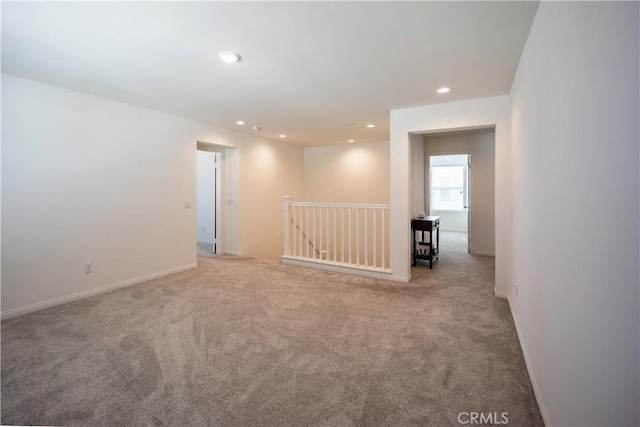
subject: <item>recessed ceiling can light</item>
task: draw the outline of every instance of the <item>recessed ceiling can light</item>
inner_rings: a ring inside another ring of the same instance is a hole
[[[369,128],[373,128],[377,125],[373,124],[367,124],[366,127]]]
[[[240,61],[241,57],[238,53],[233,52],[229,51],[223,51],[225,52],[220,52],[218,55],[220,59],[224,62],[230,63],[234,63]]]
[[[244,125],[245,123],[244,121],[240,120],[236,121],[236,124],[239,125]]]
[[[279,137],[281,138],[285,138],[288,136],[285,134],[279,134]]]
[[[452,90],[448,87],[442,87],[437,90],[437,93],[441,93],[441,94],[450,92]]]
[[[349,143],[353,143],[356,141],[353,139],[349,139],[348,141]]]
[[[262,129],[258,126],[254,126],[256,125],[252,126],[252,130],[257,131],[261,130]]]

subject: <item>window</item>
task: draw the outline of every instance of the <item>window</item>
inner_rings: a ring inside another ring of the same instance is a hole
[[[444,165],[440,166],[431,166],[431,209],[436,210],[463,211],[465,207],[465,177],[466,175],[465,166],[461,165]]]

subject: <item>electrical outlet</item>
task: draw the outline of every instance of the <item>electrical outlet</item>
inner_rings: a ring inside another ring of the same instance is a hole
[[[190,209],[191,207],[191,201],[185,201],[184,204],[184,208],[186,209]]]
[[[84,273],[87,274],[92,273],[92,263],[90,262],[88,262],[84,264]]]

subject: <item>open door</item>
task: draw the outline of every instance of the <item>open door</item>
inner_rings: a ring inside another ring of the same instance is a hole
[[[220,210],[220,153],[216,152],[212,154],[214,154],[214,200],[213,223],[213,253],[216,254],[218,253],[218,230]]]
[[[198,250],[207,254],[214,254],[218,253],[218,245],[219,241],[218,237],[220,204],[220,153],[200,150],[197,153],[197,234]]]
[[[470,221],[471,215],[470,208],[471,210],[470,202],[471,198],[469,194],[470,192],[470,187],[469,183],[471,182],[471,156],[467,154],[467,167],[465,171],[464,182],[465,189],[464,192],[464,208],[466,212],[467,216],[467,252],[471,254],[471,223]]]
[[[429,155],[429,201],[430,215],[440,216],[440,227],[451,240],[451,248],[460,251],[470,252],[470,234],[469,176],[470,154],[456,154],[454,155]]]

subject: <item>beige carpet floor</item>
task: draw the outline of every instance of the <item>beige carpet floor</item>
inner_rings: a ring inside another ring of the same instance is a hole
[[[440,230],[441,249],[443,250],[457,252],[461,252],[468,253],[468,235],[466,232],[446,231]]]
[[[493,258],[471,256],[463,251],[446,250],[444,246],[439,260],[432,271],[422,265],[413,269],[414,281],[403,284],[282,265],[278,262],[236,257],[200,257],[197,269],[7,320],[2,322],[1,397],[1,424],[19,425],[164,426],[209,425],[260,426],[456,426],[460,412],[505,413],[511,426],[543,426],[506,300],[493,298]]]

